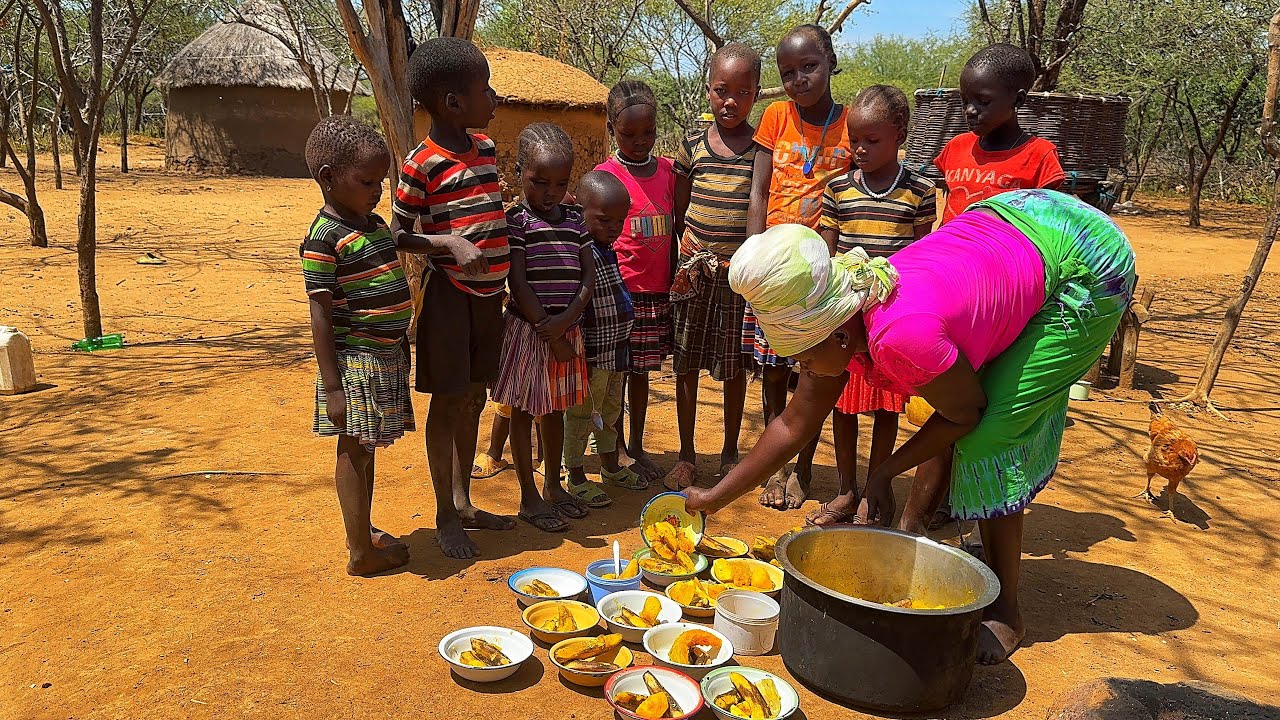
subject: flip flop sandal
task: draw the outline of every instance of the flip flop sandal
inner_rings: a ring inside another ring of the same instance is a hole
[[[672,491],[677,491],[685,489],[695,484],[698,478],[698,472],[696,466],[687,461],[679,461],[663,479],[663,484],[666,489]]]
[[[602,508],[610,506],[612,501],[609,495],[596,484],[588,481],[578,484],[567,482],[565,487],[569,493],[583,502],[590,508]]]
[[[830,509],[828,503],[824,503],[818,509],[806,516],[805,521],[806,526],[824,527],[839,524],[865,524],[865,521],[855,513],[842,513]],[[819,523],[818,520],[832,518],[827,522]]]
[[[649,487],[649,481],[638,474],[629,467],[622,467],[615,474],[601,468],[600,475],[602,482],[634,491],[642,491]]]
[[[166,260],[158,256],[152,252],[148,252],[136,259],[136,264],[145,265],[163,265],[168,264]]]
[[[547,512],[531,515],[523,511],[519,511],[517,515],[519,519],[528,523],[540,530],[546,532],[563,532],[569,530],[569,524],[556,512]]]
[[[484,452],[480,452],[475,457],[471,471],[471,477],[474,479],[484,479],[492,477],[506,470],[511,465],[508,461],[501,459],[495,459]]]
[[[588,514],[588,510],[575,502],[570,500],[560,500],[552,502],[559,514],[570,519],[580,519],[585,518]]]

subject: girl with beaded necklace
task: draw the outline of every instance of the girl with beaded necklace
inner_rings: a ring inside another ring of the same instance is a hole
[[[937,217],[936,189],[932,181],[900,164],[898,150],[905,141],[910,117],[909,100],[899,88],[876,84],[861,91],[850,104],[847,121],[848,136],[853,153],[854,168],[830,181],[823,194],[822,214],[818,229],[833,257],[855,252],[870,257],[891,258],[893,254],[929,233]],[[867,477],[893,452],[899,420],[908,396],[869,384],[861,375],[851,375],[832,415],[834,444],[841,494],[848,503],[824,504],[806,517],[809,524],[824,525],[851,521],[853,513],[834,509],[838,507],[857,508],[859,498],[856,477],[859,414],[873,413],[874,419]]]
[[[652,156],[656,140],[657,102],[653,91],[642,81],[625,80],[611,88],[607,101],[607,128],[618,148],[612,157],[594,169],[615,175],[629,191],[631,204],[622,235],[614,243],[622,278],[633,300],[635,319],[630,339],[630,366],[627,375],[627,408],[630,415],[630,433],[624,436],[620,417],[617,434],[628,441],[622,444],[642,477],[651,482],[664,476],[644,449],[643,441],[649,393],[649,372],[659,370],[673,349],[673,328],[669,295],[674,271],[673,215],[676,177],[671,159]]]

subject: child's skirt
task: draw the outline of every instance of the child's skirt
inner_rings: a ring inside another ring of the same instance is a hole
[[[769,345],[749,303],[746,303],[741,331],[742,352],[747,355],[753,356],[758,365],[763,366],[792,367],[795,363],[791,359],[777,354]]]
[[[685,300],[672,303],[675,342],[673,366],[676,373],[707,369],[715,381],[725,381],[735,377],[744,370],[746,356],[743,352],[740,336],[746,305],[744,298],[731,289],[728,282],[728,266],[716,268],[713,276],[703,278],[694,295]]]
[[[345,430],[340,430],[331,423],[327,415],[326,388],[318,371],[315,383],[316,400],[313,421],[313,432],[319,436],[350,435],[369,448],[388,446],[415,427],[408,380],[409,362],[402,345],[383,350],[351,349],[340,351],[337,358],[346,404]]]
[[[634,372],[660,371],[663,362],[673,351],[673,330],[671,310],[671,304],[668,293],[651,293],[637,292],[631,294],[635,316],[632,332],[630,338],[630,370]]]
[[[836,404],[836,410],[845,414],[858,414],[876,411],[888,411],[901,414],[905,409],[909,396],[871,385],[859,374],[852,374]]]
[[[499,404],[512,406],[537,417],[572,407],[582,402],[586,396],[588,379],[581,331],[577,326],[571,327],[564,336],[573,347],[577,356],[566,362],[557,361],[551,351],[550,345],[538,337],[534,325],[509,312],[505,321],[500,372],[492,391],[492,400]]]

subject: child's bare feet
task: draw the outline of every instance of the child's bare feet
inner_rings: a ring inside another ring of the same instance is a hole
[[[515,526],[515,522],[509,518],[478,509],[474,506],[469,506],[457,509],[464,530],[490,530],[501,531],[512,530]]]
[[[785,488],[785,509],[797,509],[803,506],[808,497],[812,477],[811,472],[802,477],[800,473],[792,473],[787,480]]]
[[[396,543],[387,547],[374,547],[370,553],[351,553],[347,568],[348,575],[356,576],[370,576],[406,565],[410,559],[408,546]]]
[[[480,556],[479,548],[469,536],[459,520],[455,520],[451,522],[438,522],[437,533],[437,542],[442,552],[446,557],[465,560]]]
[[[769,478],[759,498],[760,505],[783,510],[786,506],[786,486],[788,475],[784,467]]]
[[[1025,628],[1021,614],[1017,612],[1009,615],[988,608],[979,631],[977,656],[979,664],[994,665],[1005,661],[1019,646],[1025,635]]]

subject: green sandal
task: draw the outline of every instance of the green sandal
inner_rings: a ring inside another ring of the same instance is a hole
[[[609,495],[596,484],[589,481],[578,484],[566,480],[566,488],[568,492],[591,508],[599,508],[608,507],[612,501]]]
[[[630,490],[635,491],[641,491],[649,488],[649,482],[639,475],[629,467],[622,466],[619,471],[612,473],[602,468],[600,471],[600,476],[603,482]]]

